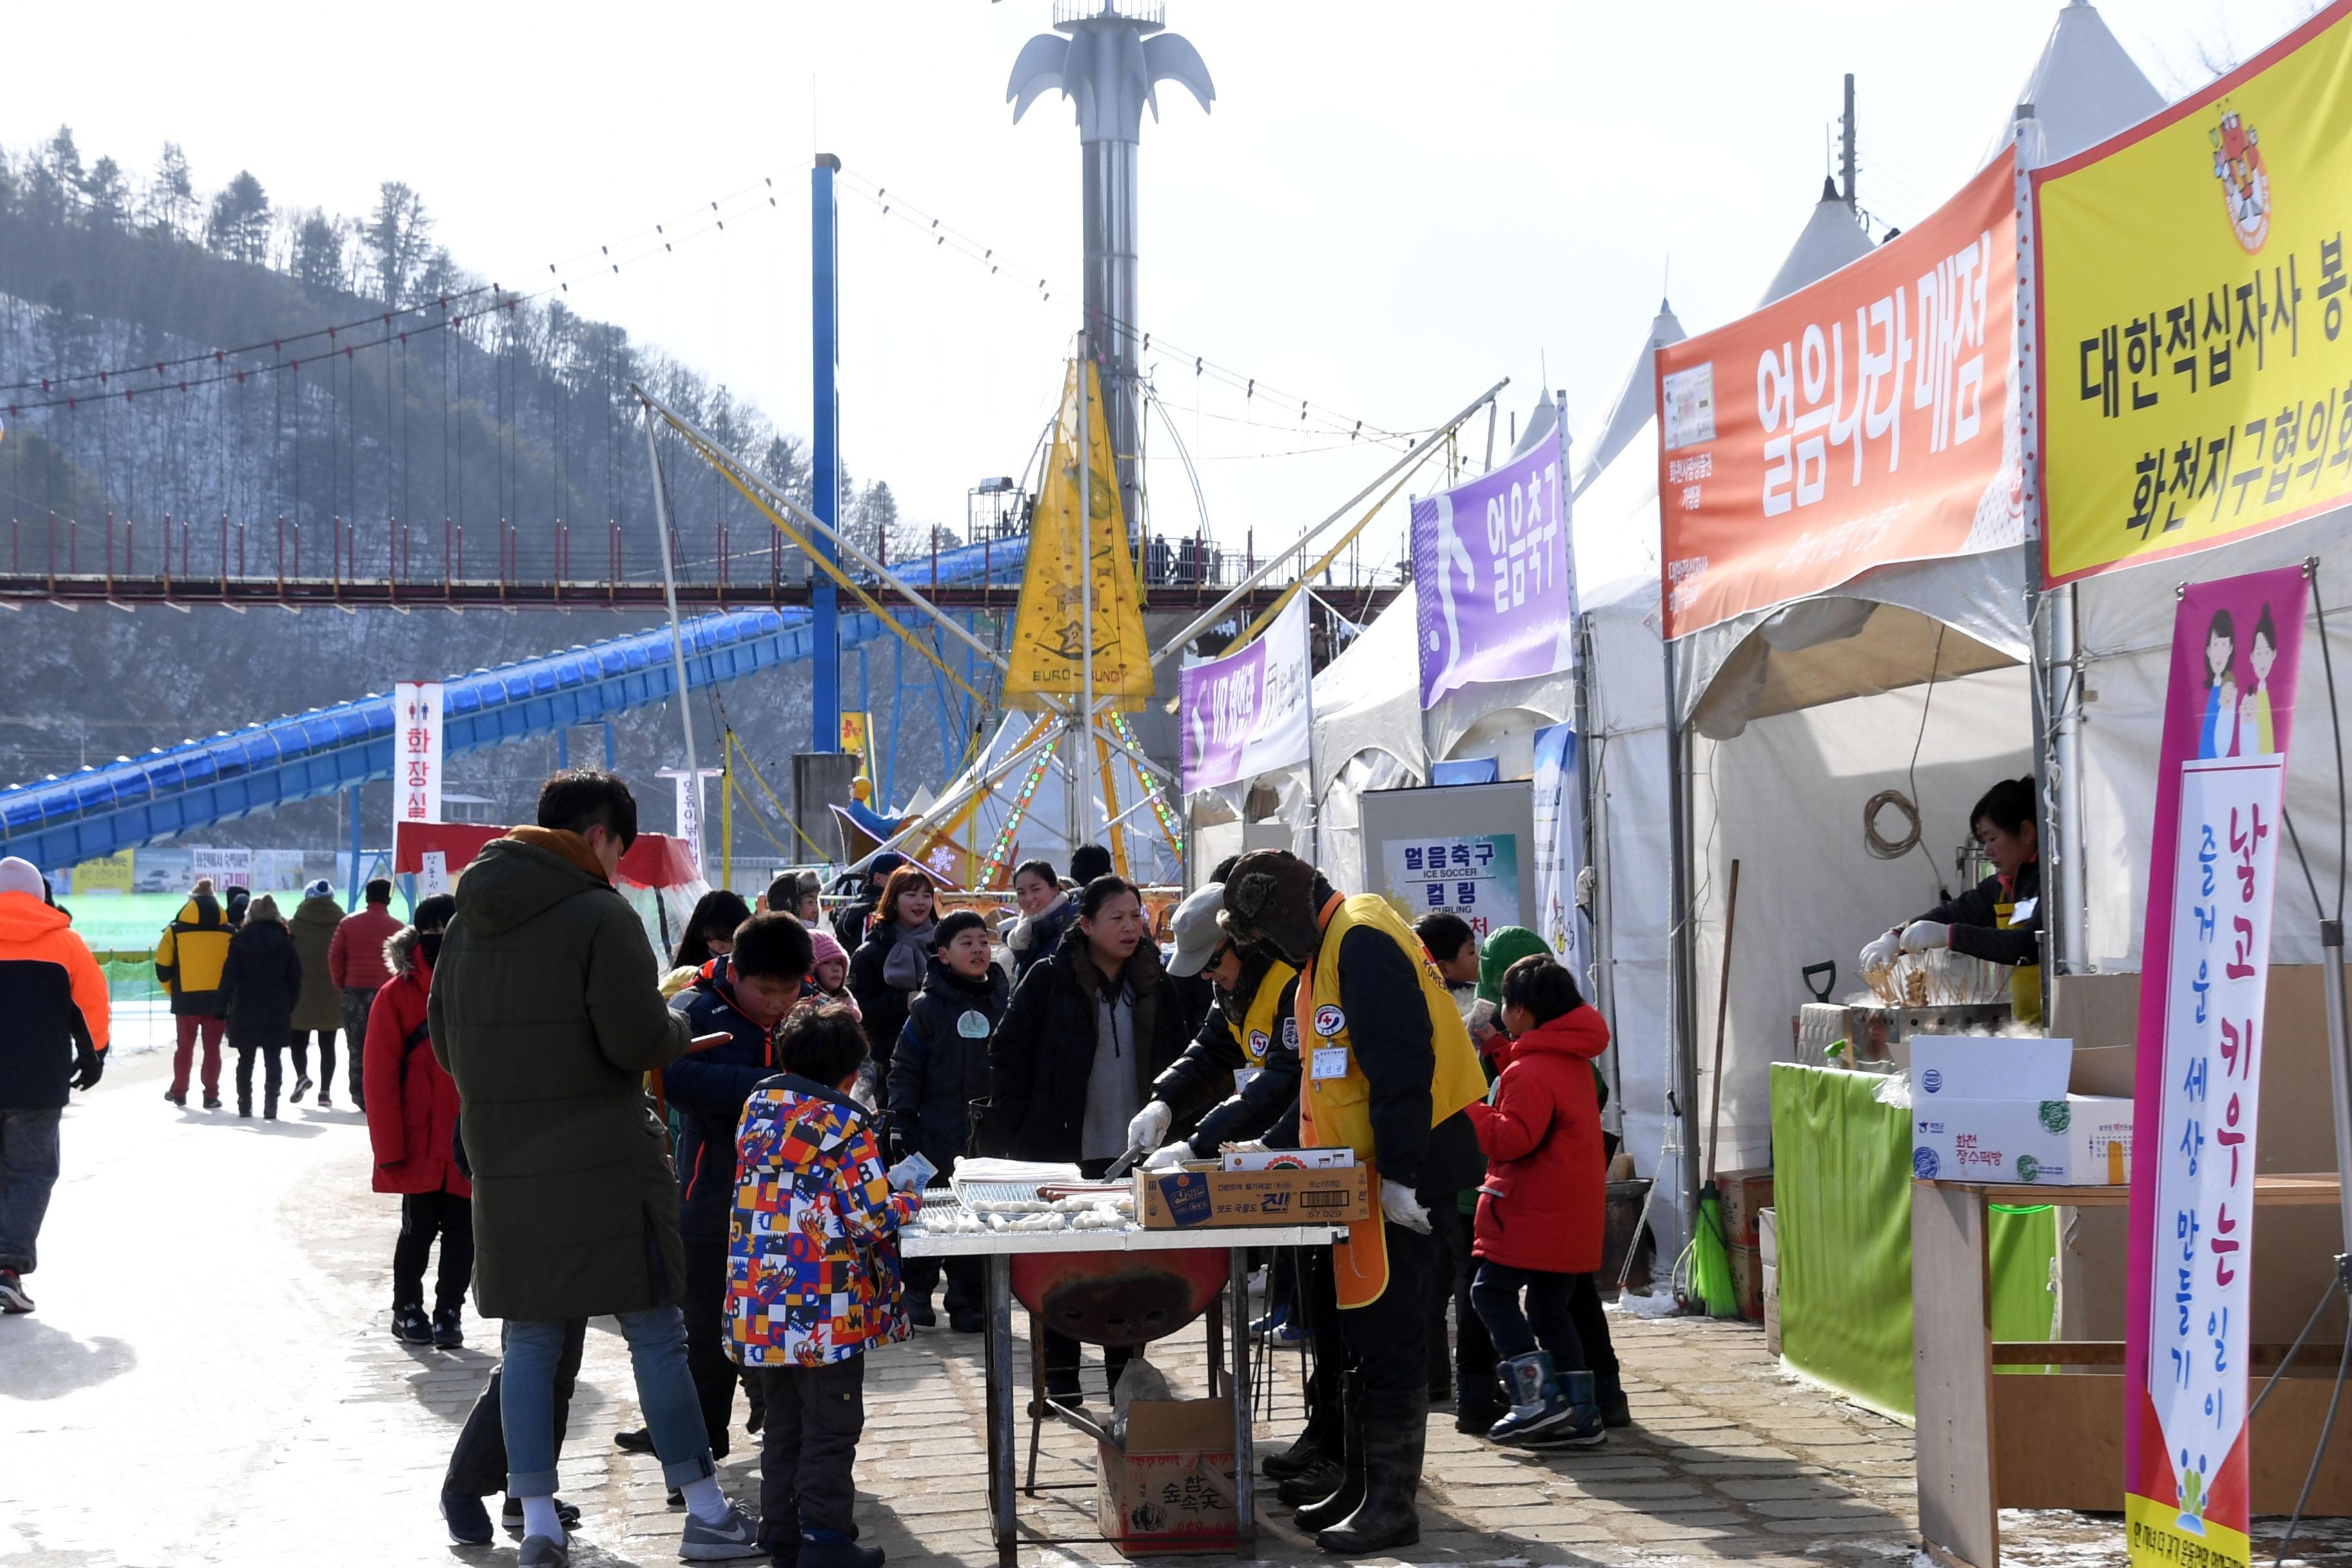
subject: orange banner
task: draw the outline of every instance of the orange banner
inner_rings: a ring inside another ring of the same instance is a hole
[[[1806,596],[1890,563],[1958,555],[2018,543],[2022,538],[2021,473],[2014,398],[2015,201],[2012,159],[2004,153],[1929,217],[1826,279],[1727,326],[1657,351],[1660,480],[1665,636],[1676,638],[1743,614]]]

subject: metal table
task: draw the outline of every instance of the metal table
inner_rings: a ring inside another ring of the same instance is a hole
[[[1011,1258],[1015,1255],[1224,1249],[1230,1254],[1225,1316],[1234,1426],[1236,1557],[1255,1556],[1254,1439],[1249,1373],[1248,1251],[1253,1248],[1328,1246],[1339,1237],[1339,1228],[1323,1226],[1253,1226],[1178,1230],[1056,1231],[938,1234],[910,1226],[901,1231],[902,1258],[981,1257],[986,1258],[984,1359],[987,1402],[986,1435],[992,1520],[1000,1568],[1017,1568],[1019,1542],[1015,1480],[1016,1398],[1012,1324]]]

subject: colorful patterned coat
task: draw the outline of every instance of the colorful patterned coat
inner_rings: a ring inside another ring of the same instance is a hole
[[[730,1241],[729,1322],[732,1355],[741,1365],[817,1365],[845,1360],[874,1345],[907,1339],[910,1329],[901,1302],[898,1231],[917,1212],[918,1196],[889,1189],[881,1149],[864,1111],[845,1096],[789,1073],[763,1080],[746,1103],[739,1129],[737,1183]]]

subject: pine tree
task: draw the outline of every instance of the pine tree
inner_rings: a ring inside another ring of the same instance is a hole
[[[376,297],[388,305],[399,305],[408,297],[412,281],[427,264],[427,249],[432,226],[418,193],[400,181],[386,181],[380,184],[377,207],[362,232],[362,241],[373,263]]]
[[[131,190],[119,165],[111,156],[101,156],[89,169],[81,184],[89,221],[94,225],[119,226],[126,221],[130,214]]]
[[[257,264],[262,261],[269,236],[271,209],[262,184],[249,171],[241,170],[214,199],[207,225],[206,243],[218,253],[230,258]]]
[[[196,204],[192,175],[185,153],[176,142],[164,142],[147,190],[146,213],[149,223],[173,237],[185,238],[194,221]]]

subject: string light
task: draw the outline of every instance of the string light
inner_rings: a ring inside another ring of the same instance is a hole
[[[1024,778],[1015,795],[1004,824],[992,843],[979,880],[982,887],[992,885],[995,877],[1011,857],[1015,834],[1063,738],[1063,733],[1057,733],[1045,748]]]
[[[1183,838],[1179,819],[1166,802],[1156,782],[1148,773],[1139,767],[1135,770],[1146,791],[1149,801],[1161,828],[1181,859],[1184,853]],[[1115,711],[1108,715],[1113,730],[1138,754],[1144,750],[1120,715]]]

